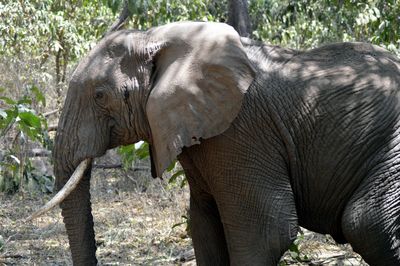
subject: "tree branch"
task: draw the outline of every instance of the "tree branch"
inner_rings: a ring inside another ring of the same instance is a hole
[[[56,125],[49,125],[47,129],[48,132],[55,131],[57,131],[58,126]]]
[[[104,169],[114,169],[123,168],[123,165],[119,163],[120,164],[95,164],[94,163],[93,168]],[[148,171],[151,169],[144,167],[135,167],[130,170],[137,171]]]
[[[121,12],[117,21],[113,23],[106,33],[105,36],[112,32],[116,31],[122,28],[126,22],[128,18],[132,15],[129,10],[129,5],[128,0],[124,0],[123,8]]]
[[[55,114],[60,111],[61,111],[61,108],[58,109],[41,114],[45,117],[47,117],[51,115]]]
[[[30,157],[50,157],[51,155],[51,151],[46,149],[39,149],[35,148],[30,151],[29,150],[27,156]]]

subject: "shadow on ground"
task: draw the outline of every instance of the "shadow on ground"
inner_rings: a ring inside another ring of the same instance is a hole
[[[101,265],[195,265],[191,241],[186,231],[186,225],[182,216],[186,215],[189,196],[188,187],[180,189],[180,181],[170,185],[166,180],[153,179],[145,172],[138,171],[133,173],[119,170],[98,170],[94,171],[92,181],[92,197],[97,246],[97,256]],[[68,248],[67,238],[59,209],[55,209],[32,222],[26,223],[22,220],[49,199],[51,195],[42,195],[26,193],[19,193],[14,195],[0,194],[0,265],[72,265]],[[338,245],[329,237],[304,230],[304,235],[298,240],[299,254],[287,252],[280,265],[366,265],[357,254],[352,252],[351,247],[347,245]]]

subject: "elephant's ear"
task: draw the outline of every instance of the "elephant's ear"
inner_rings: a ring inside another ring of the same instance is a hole
[[[155,57],[154,62],[155,71],[152,90],[149,96],[146,109],[152,136],[153,157],[157,176],[161,176],[163,172],[181,151],[184,146],[189,147],[200,142],[200,140],[212,137],[222,133],[228,128],[240,110],[244,94],[252,82],[255,74],[252,66],[245,52],[237,32],[231,27],[225,24],[215,23],[187,22],[183,23],[175,23],[149,30],[150,37],[163,44]]]

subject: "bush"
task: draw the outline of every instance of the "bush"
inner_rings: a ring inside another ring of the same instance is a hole
[[[4,96],[0,97],[0,136],[5,140],[2,144],[3,148],[3,152],[0,157],[0,191],[14,192],[21,187],[24,182],[28,182],[30,177],[32,178],[32,172],[33,168],[28,156],[27,152],[31,142],[35,142],[39,143],[44,147],[48,149],[52,147],[47,130],[47,121],[43,116],[37,115],[35,110],[31,106],[35,100],[45,106],[45,100],[44,96],[37,87],[31,86],[29,95],[26,95],[19,100],[15,100]],[[0,92],[6,90],[0,88]],[[42,182],[39,178],[38,182]]]

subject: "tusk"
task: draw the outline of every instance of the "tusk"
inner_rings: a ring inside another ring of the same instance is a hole
[[[31,215],[25,220],[27,222],[32,220],[47,212],[55,206],[60,204],[77,186],[82,178],[83,178],[84,174],[85,171],[91,162],[91,159],[84,159],[78,166],[75,170],[71,177],[61,190],[48,202],[42,207]]]

